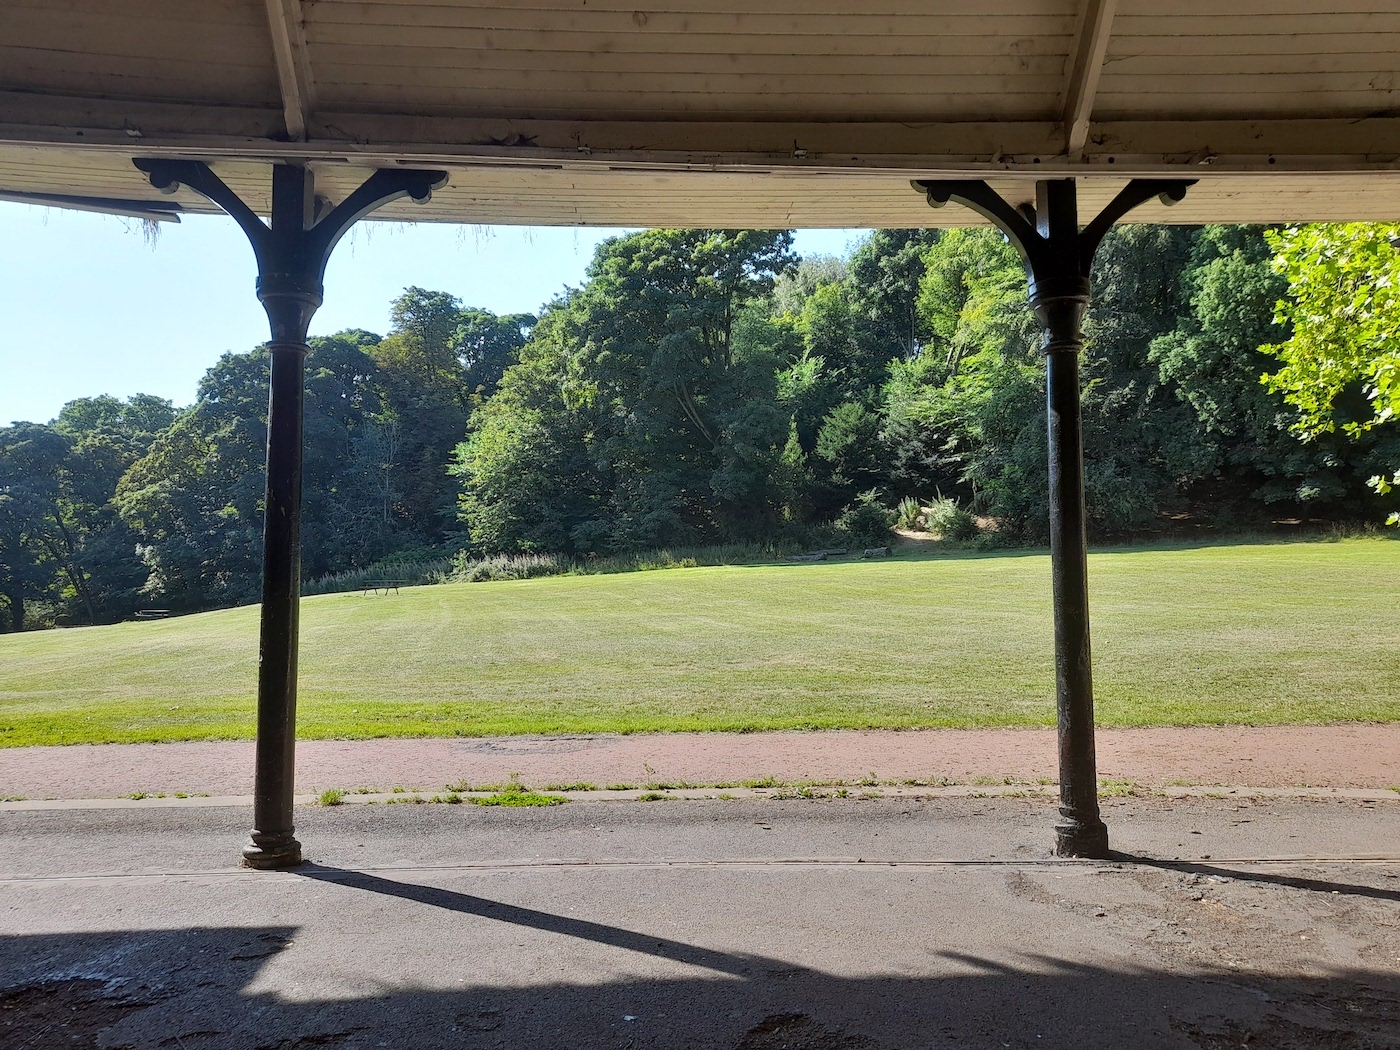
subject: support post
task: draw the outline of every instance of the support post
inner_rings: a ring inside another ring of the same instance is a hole
[[[1090,272],[1095,251],[1107,230],[1128,211],[1155,197],[1168,204],[1182,200],[1191,181],[1134,180],[1082,231],[1077,220],[1077,186],[1073,179],[1038,181],[1036,205],[1014,208],[984,182],[914,182],[934,208],[953,200],[975,210],[1000,228],[1019,252],[1028,275],[1030,303],[1045,331],[1042,347],[1046,360],[1049,498],[1061,819],[1056,828],[1056,854],[1063,856],[1103,858],[1109,856],[1108,835],[1098,805],[1089,620],[1079,361],[1084,342],[1081,326],[1091,301]]]
[[[162,192],[174,193],[183,183],[230,213],[248,235],[258,263],[257,294],[269,318],[270,383],[267,440],[263,583],[260,630],[253,830],[242,854],[244,866],[261,869],[288,868],[302,862],[302,846],[295,836],[293,809],[299,615],[304,369],[310,321],[322,301],[325,268],[334,246],[355,221],[379,206],[407,195],[422,204],[448,177],[442,171],[379,171],[333,209],[315,196],[313,172],[302,165],[278,164],[272,168],[271,223],[266,225],[206,164],[186,161],[138,160],[136,164]]]

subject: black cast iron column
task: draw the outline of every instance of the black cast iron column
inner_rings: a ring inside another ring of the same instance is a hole
[[[1056,829],[1058,854],[1100,858],[1108,854],[1108,835],[1098,807],[1089,616],[1079,368],[1079,355],[1083,348],[1082,323],[1089,305],[1091,290],[1087,272],[1080,269],[1076,185],[1069,179],[1037,183],[1037,233],[1045,240],[1049,265],[1030,275],[1029,299],[1045,331],[1043,346],[1046,364],[1049,502],[1061,820]]]
[[[914,182],[934,208],[954,200],[978,212],[1001,228],[1020,254],[1028,276],[1030,303],[1043,327],[1046,365],[1050,526],[1060,784],[1061,820],[1056,829],[1057,855],[1101,858],[1109,855],[1108,836],[1098,806],[1088,594],[1079,360],[1084,344],[1082,324],[1091,300],[1090,270],[1096,248],[1111,225],[1134,207],[1156,197],[1169,204],[1182,200],[1190,181],[1133,180],[1082,232],[1077,221],[1077,183],[1072,179],[1038,181],[1036,204],[1015,208],[983,182]]]
[[[302,850],[293,825],[299,612],[304,366],[310,320],[322,302],[324,271],[334,245],[355,221],[379,206],[405,195],[426,203],[433,189],[447,180],[444,172],[403,170],[377,172],[335,208],[315,196],[313,173],[303,165],[277,164],[272,169],[271,224],[267,226],[206,164],[186,161],[138,160],[136,164],[162,192],[175,192],[182,183],[210,199],[237,220],[251,242],[258,264],[257,293],[269,319],[270,386],[268,419],[263,581],[260,632],[253,830],[242,855],[245,866],[267,869],[301,864]]]
[[[253,831],[243,853],[245,865],[256,867],[284,867],[301,863],[301,845],[294,835],[292,804],[295,782],[295,727],[298,675],[301,501],[303,465],[303,376],[309,325],[324,296],[318,275],[306,273],[299,244],[315,220],[314,182],[304,167],[281,165],[273,168],[270,270],[260,269],[256,288],[270,323],[270,382],[267,435],[263,581],[261,610]]]

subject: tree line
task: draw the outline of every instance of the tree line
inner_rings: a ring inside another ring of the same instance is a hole
[[[1018,258],[996,231],[876,230],[846,259],[795,256],[789,231],[649,230],[600,245],[583,281],[533,315],[496,316],[443,293],[409,287],[393,304],[388,336],[355,330],[312,340],[306,376],[304,576],[451,554],[546,552],[580,556],[738,542],[814,544],[888,524],[896,504],[939,502],[987,525],[987,544],[1040,544],[1047,529],[1043,361]],[[1385,228],[1124,227],[1112,231],[1099,252],[1083,370],[1087,507],[1095,535],[1116,538],[1184,527],[1253,528],[1282,519],[1373,521],[1393,508],[1400,442],[1393,416],[1400,323],[1385,290],[1397,259]],[[225,354],[202,378],[194,404],[181,409],[153,396],[79,398],[47,424],[19,423],[0,430],[0,629],[116,621],[143,607],[190,610],[256,601],[259,592],[268,356],[263,349]]]

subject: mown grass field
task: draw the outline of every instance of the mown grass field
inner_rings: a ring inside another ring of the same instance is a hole
[[[847,562],[686,569],[411,588],[395,596],[325,595],[304,599],[299,731],[304,738],[860,727],[1046,726],[1054,723],[1048,557],[1011,553]],[[1285,723],[1400,719],[1400,541],[1360,539],[1331,542],[1105,549],[1090,556],[1099,722],[1104,725]],[[252,737],[257,610],[245,608],[158,621],[0,637],[0,745]]]

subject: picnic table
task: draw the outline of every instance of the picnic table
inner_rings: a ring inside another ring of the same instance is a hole
[[[403,580],[377,580],[365,582],[361,589],[363,594],[368,595],[371,591],[377,595],[382,591],[387,596],[391,590],[397,595],[400,586],[408,585],[409,581]]]

